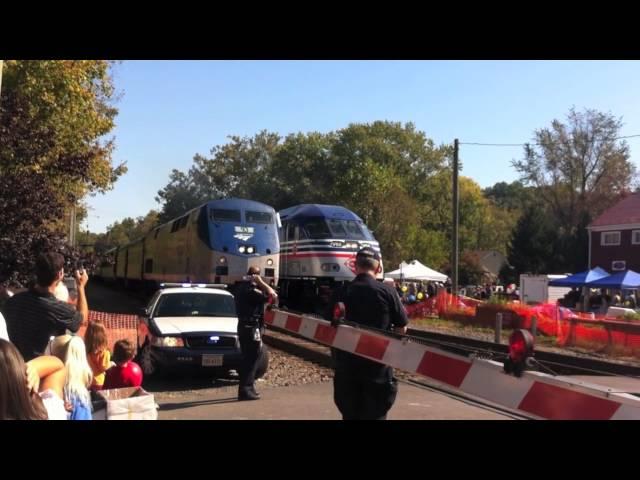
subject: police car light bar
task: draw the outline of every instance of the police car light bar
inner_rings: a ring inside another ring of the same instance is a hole
[[[228,286],[225,284],[216,284],[194,283],[161,283],[159,288],[174,288],[178,287],[187,288],[194,287],[207,288],[211,288],[226,289]]]

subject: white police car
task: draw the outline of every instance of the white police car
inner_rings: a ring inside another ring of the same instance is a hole
[[[237,333],[237,319],[233,295],[227,291],[225,285],[197,284],[161,284],[161,289],[156,292],[143,312],[138,323],[138,360],[145,376],[151,376],[161,371],[179,370],[187,368],[209,369],[213,372],[220,372],[238,368],[242,358]],[[256,378],[263,376],[267,368],[268,357],[263,345],[264,353],[261,357]]]

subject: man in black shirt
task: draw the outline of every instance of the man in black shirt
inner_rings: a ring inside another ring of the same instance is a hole
[[[85,270],[75,272],[78,294],[77,310],[70,305],[56,299],[53,292],[64,277],[64,257],[57,253],[50,252],[38,256],[36,263],[36,273],[37,283],[32,289],[15,295],[8,300],[5,306],[5,315],[9,337],[11,341],[18,349],[26,361],[43,355],[50,337],[64,335],[66,331],[77,332],[82,323],[88,321],[88,307],[85,292],[85,286],[88,281],[88,276]]]
[[[334,387],[334,400],[344,419],[377,419],[384,420],[395,399],[397,392],[397,381],[393,376],[392,368],[371,360],[357,356],[347,352],[335,349],[333,355],[335,364]],[[380,255],[373,248],[365,247],[358,252],[356,258],[356,277],[352,282],[336,292],[330,305],[332,309],[336,303],[341,302],[345,305],[345,315],[347,321],[382,330],[392,330],[398,333],[406,334],[407,316],[399,297],[393,288],[376,280],[375,276],[380,264]]]
[[[276,296],[275,291],[260,278],[259,271],[256,267],[251,267],[245,280],[239,283],[235,292],[235,297],[238,320],[238,334],[241,351],[243,356],[242,363],[239,369],[239,385],[238,400],[256,400],[261,397],[255,390],[254,382],[262,347],[261,334],[263,330],[263,306],[270,296]]]

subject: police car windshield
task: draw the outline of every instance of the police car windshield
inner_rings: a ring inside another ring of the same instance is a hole
[[[165,294],[161,296],[155,309],[154,317],[232,317],[236,316],[234,298],[228,295],[210,294],[204,293],[186,292],[182,293]]]

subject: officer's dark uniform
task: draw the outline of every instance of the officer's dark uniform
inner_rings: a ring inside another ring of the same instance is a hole
[[[393,368],[340,350],[334,349],[333,356],[335,365],[334,388],[334,400],[345,420],[354,419],[376,419],[383,420],[394,403],[397,392],[397,381],[393,376]],[[344,302],[346,310],[346,320],[382,330],[389,330],[393,327],[403,327],[409,322],[398,295],[393,288],[378,281],[368,274],[359,274],[352,282],[341,289],[334,296],[331,306],[338,302]],[[363,248],[358,254],[372,257],[379,261],[379,255],[373,249]]]
[[[261,335],[263,328],[263,307],[268,298],[255,284],[249,281],[238,283],[235,295],[236,308],[238,317],[238,335],[243,358],[239,372],[239,399],[253,399],[257,398],[254,386],[255,377],[261,350]]]

